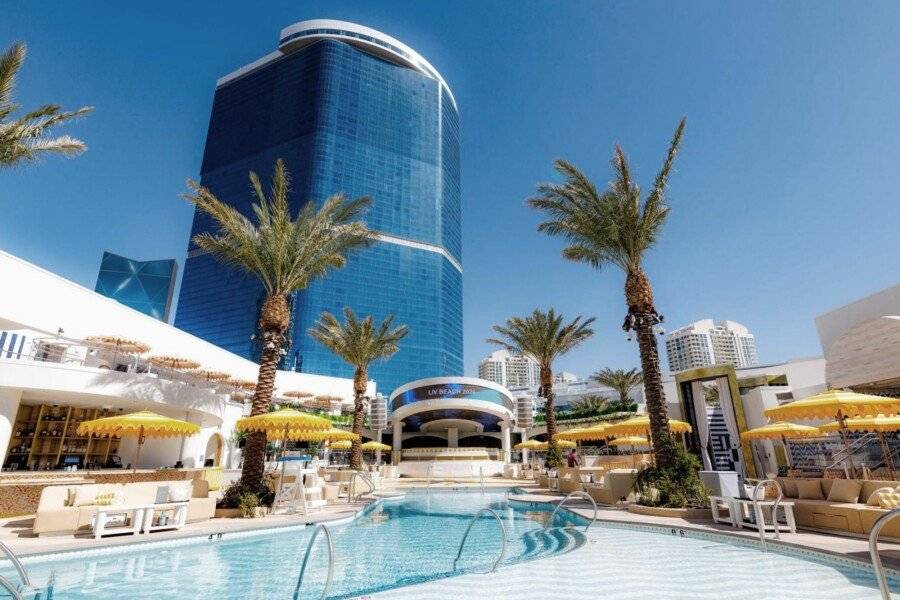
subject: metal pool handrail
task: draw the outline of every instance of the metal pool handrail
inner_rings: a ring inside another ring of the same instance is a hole
[[[334,557],[334,550],[330,532],[328,528],[323,524],[318,524],[311,537],[307,547],[301,567],[293,596],[293,600],[298,600],[303,579],[313,545],[320,531],[324,532],[328,548],[328,568],[326,581],[321,595],[320,600],[325,599],[333,577]]]
[[[24,585],[30,588],[33,587],[26,570],[18,557],[6,543],[0,541],[0,549],[10,560],[21,578]]]
[[[783,498],[783,491],[779,482],[773,479],[766,479],[758,482],[753,489],[751,501],[754,508],[754,515],[758,522],[756,524],[759,532],[762,551],[767,553],[767,544],[765,534],[765,518],[759,506],[758,493],[761,487],[768,483],[775,484],[778,494],[772,508],[772,513],[774,536],[775,540],[780,540],[780,536],[777,512],[779,505]]]
[[[348,487],[348,503],[354,502],[354,497],[358,498],[365,494],[355,494],[356,488],[356,482],[357,478],[362,478],[370,488],[367,494],[375,491],[375,485],[371,478],[364,471],[354,471],[351,477],[350,483]]]
[[[23,600],[21,595],[13,584],[6,578],[0,575],[0,586],[9,592],[10,596],[15,600]]]
[[[900,514],[900,508],[895,508],[876,519],[869,536],[869,550],[875,576],[878,583],[881,594],[882,600],[891,600],[891,595],[884,567],[878,551],[877,542],[879,533],[887,523]]]
[[[481,490],[481,494],[484,495],[485,489],[484,484],[483,467],[479,467],[479,477]]]
[[[591,525],[596,521],[598,514],[598,508],[596,502],[590,495],[583,491],[576,490],[567,494],[563,500],[557,504],[551,515],[550,519],[545,524],[543,530],[548,529],[560,508],[573,496],[577,496],[588,499],[593,506],[594,512],[592,520],[585,527],[584,532],[587,532]]]
[[[453,562],[453,570],[456,571],[458,562],[460,558],[466,541],[473,527],[479,518],[484,513],[488,513],[495,518],[499,525],[501,530],[501,550],[490,571],[494,573],[505,555],[507,543],[507,537],[506,528],[498,514],[494,510],[487,508],[482,508],[474,515],[461,541],[457,555]]]

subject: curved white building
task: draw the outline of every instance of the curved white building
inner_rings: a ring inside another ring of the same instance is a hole
[[[124,466],[133,459],[134,439],[100,443],[75,436],[78,422],[106,415],[148,410],[201,425],[201,434],[184,439],[153,440],[144,445],[138,467],[172,466],[179,461],[186,467],[201,467],[210,462],[215,466],[237,466],[232,435],[235,421],[244,414],[244,395],[230,386],[209,382],[179,371],[156,367],[143,358],[86,344],[83,338],[105,334],[138,340],[151,347],[150,355],[172,355],[194,359],[206,370],[225,372],[237,379],[256,380],[257,364],[13,256],[0,251],[0,278],[14,292],[0,295],[0,451],[5,469],[52,469],[70,465],[103,467],[112,456],[118,456]],[[349,403],[352,398],[352,379],[279,371],[276,382],[278,392],[300,389],[320,396],[339,397]]]
[[[391,395],[389,401],[393,431],[394,462],[400,464],[401,475],[424,475],[430,465],[439,475],[477,475],[480,468],[486,476],[501,472],[503,463],[509,461],[511,446],[511,431],[515,424],[515,399],[507,389],[491,381],[467,377],[433,377],[414,381],[397,388]]]

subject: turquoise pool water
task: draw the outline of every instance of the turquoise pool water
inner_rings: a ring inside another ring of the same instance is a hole
[[[335,555],[334,579],[328,595],[330,599],[365,598],[399,600],[521,600],[527,598],[566,600],[613,598],[620,600],[757,600],[773,598],[816,600],[877,600],[879,593],[870,569],[819,557],[772,551],[764,555],[751,542],[681,530],[652,530],[633,526],[596,523],[586,535],[566,524],[586,524],[581,518],[561,510],[548,532],[541,532],[551,513],[545,504],[506,503],[506,490],[442,490],[409,492],[405,499],[379,503],[354,520],[331,526]],[[292,600],[302,559],[313,528],[298,527],[254,534],[227,534],[220,540],[185,540],[74,554],[26,559],[25,564],[46,600],[48,580],[54,579],[52,600],[187,600]],[[473,528],[456,571],[452,567],[460,541],[474,514],[485,506],[497,511],[507,528],[507,556],[497,573],[485,575],[500,550],[499,528],[492,517],[482,517]],[[320,535],[299,597],[303,600],[320,597],[326,571],[326,547]],[[0,564],[0,574],[16,580],[8,562]]]
[[[539,532],[550,515],[548,509],[506,502],[506,491],[445,490],[432,492],[412,491],[403,499],[380,503],[351,522],[331,527],[335,558],[334,580],[329,591],[329,598],[351,598],[386,589],[453,575],[453,561],[466,528],[479,508],[488,507],[497,511],[507,528],[508,542],[505,565],[571,550],[584,543],[585,537],[571,528]],[[198,598],[222,600],[255,599],[292,599],[302,558],[313,527],[251,537],[231,537],[226,533],[223,539],[140,550],[132,548],[112,554],[72,557],[61,560],[25,560],[35,585],[45,588],[53,572],[53,600],[153,600]],[[500,549],[499,527],[493,517],[480,517],[470,534],[458,566],[460,571],[489,569]],[[305,575],[301,598],[319,598],[326,571],[326,545],[319,538]],[[561,510],[553,525],[584,524],[583,519]],[[7,563],[0,572],[11,579],[16,580]]]

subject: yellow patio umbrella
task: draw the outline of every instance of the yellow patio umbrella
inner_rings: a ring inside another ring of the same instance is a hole
[[[350,440],[340,440],[342,441],[337,441],[330,443],[330,450],[340,450],[342,451],[351,449],[352,443]]]
[[[393,448],[386,444],[380,442],[374,441],[370,441],[360,445],[363,452],[389,451]]]
[[[188,358],[170,355],[157,355],[149,357],[148,362],[157,366],[164,367],[175,370],[186,370],[195,369],[200,366],[200,362]]]
[[[647,446],[648,442],[645,437],[637,436],[624,436],[607,441],[607,445],[614,446]]]
[[[576,448],[576,444],[574,441],[566,440],[557,440],[557,446],[560,448],[565,448],[567,449]],[[533,448],[537,451],[545,451],[549,450],[549,442],[538,442],[538,445]]]
[[[649,438],[650,432],[650,422],[649,415],[640,415],[620,422],[607,425],[605,431],[608,436],[620,436],[643,435]],[[669,419],[669,428],[672,433],[687,433],[692,431],[691,426],[685,422],[673,419]]]
[[[847,418],[843,420],[844,428],[849,431],[867,431],[876,432],[879,436],[880,441],[885,462],[889,469],[893,481],[895,472],[891,451],[885,438],[885,432],[891,432],[900,431],[900,416],[896,415],[892,416],[879,415],[872,417],[867,417]],[[841,428],[841,423],[837,421],[824,424],[819,427],[822,431],[839,431]]]
[[[236,428],[243,431],[254,432],[265,432],[268,439],[299,439],[292,436],[288,432],[298,435],[302,432],[310,432],[314,431],[323,432],[330,429],[332,425],[328,419],[293,409],[284,408],[276,411],[243,418],[237,421]]]
[[[543,443],[538,440],[534,439],[530,439],[523,442],[513,445],[515,449],[523,450],[536,450],[541,447]]]
[[[283,393],[282,395],[285,397],[296,398],[308,398],[316,396],[311,392],[300,390],[292,390]]]
[[[605,424],[598,424],[593,426],[584,428],[576,428],[559,433],[555,436],[557,440],[566,440],[578,442],[585,441],[591,441],[604,440],[610,436],[606,431],[609,425]]]
[[[226,384],[238,389],[245,390],[254,390],[257,384],[257,380],[249,380],[232,378],[225,381]]]
[[[848,431],[844,424],[847,418],[870,416],[881,414],[892,415],[900,412],[900,399],[863,394],[840,390],[828,390],[821,393],[763,411],[767,417],[780,420],[803,419],[822,419],[833,418],[839,423],[838,430],[845,447],[850,468],[855,478],[855,470],[846,433]]]
[[[189,422],[164,416],[148,411],[140,411],[130,414],[105,417],[80,423],[76,431],[76,435],[81,436],[92,436],[90,435],[121,437],[129,436],[138,438],[137,447],[132,470],[136,472],[137,464],[144,441],[147,437],[158,438],[190,436],[200,432],[200,426]]]
[[[189,374],[203,380],[210,382],[221,381],[229,379],[230,375],[226,372],[202,369],[198,369],[187,373]]]
[[[332,441],[330,442],[343,441],[352,441],[359,438],[358,435],[346,430],[335,428],[330,428],[325,430],[297,429],[290,429],[286,431],[274,431],[266,437],[271,440],[279,440],[317,442]]]
[[[140,354],[150,351],[150,346],[140,341],[123,337],[111,335],[97,335],[84,338],[83,342],[88,345],[101,348],[112,349],[118,352]]]
[[[740,434],[741,439],[747,441],[769,439],[780,439],[785,449],[785,453],[789,467],[791,464],[790,454],[788,451],[787,442],[787,438],[810,438],[821,437],[822,433],[819,428],[810,426],[800,425],[784,421],[780,421],[745,431]]]

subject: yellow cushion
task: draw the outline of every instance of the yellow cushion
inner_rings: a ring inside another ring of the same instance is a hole
[[[889,493],[894,491],[894,488],[890,487],[882,487],[873,491],[870,495],[866,503],[869,506],[880,506],[879,495],[881,493]]]
[[[110,492],[108,493],[98,494],[95,498],[94,504],[101,506],[108,506],[114,504],[116,497],[116,492]]]
[[[879,504],[880,508],[889,509],[900,507],[900,493],[894,491],[890,492],[882,492],[878,493]]]
[[[824,498],[819,481],[816,478],[811,480],[798,480],[797,483],[798,499],[802,499],[823,500]]]
[[[859,499],[860,492],[862,488],[862,484],[858,481],[854,480],[842,479],[844,480],[834,480],[832,485],[828,494],[827,500],[831,502],[846,503],[856,503]]]

